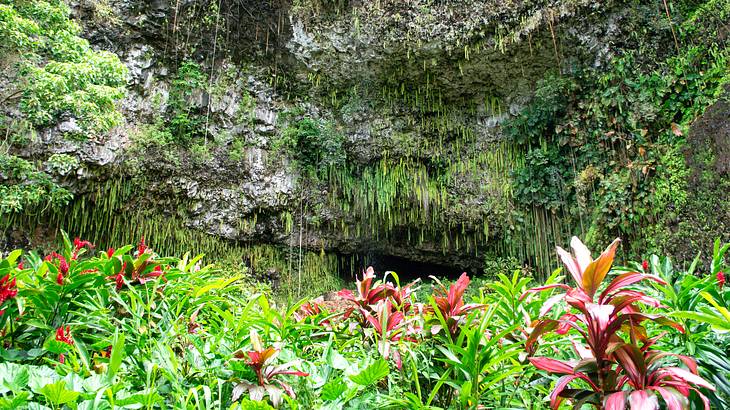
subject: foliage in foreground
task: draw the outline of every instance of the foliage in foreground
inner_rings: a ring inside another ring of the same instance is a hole
[[[81,239],[71,241],[64,237],[64,248],[43,258],[34,253],[11,252],[0,263],[0,408],[129,408],[266,409],[272,406],[295,409],[383,408],[398,409],[552,408],[591,406],[600,409],[658,409],[662,398],[669,409],[700,408],[710,402],[717,408],[724,408],[728,386],[718,386],[730,370],[726,357],[728,341],[717,330],[727,330],[730,319],[724,285],[724,255],[730,245],[716,247],[710,276],[692,276],[694,265],[682,281],[671,280],[667,262],[654,257],[644,263],[610,269],[617,241],[595,261],[576,238],[573,243],[575,257],[559,250],[577,286],[563,285],[559,269],[541,286],[532,289],[530,278],[502,274],[479,290],[473,300],[464,300],[471,280],[465,274],[452,284],[439,284],[428,292],[416,292],[419,282],[401,286],[397,275],[390,272],[380,281],[372,269],[365,272],[354,290],[343,290],[338,301],[307,300],[285,307],[272,306],[265,294],[252,294],[243,276],[224,278],[211,266],[202,266],[199,258],[161,258],[142,242],[136,247],[102,250]],[[701,344],[689,331],[704,335]],[[573,360],[572,349],[580,353],[581,360]],[[557,381],[544,370],[562,375]],[[431,295],[419,301],[416,294]]]

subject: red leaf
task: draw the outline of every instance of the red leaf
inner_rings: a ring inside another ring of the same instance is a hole
[[[539,369],[547,371],[551,373],[564,374],[573,374],[573,370],[574,364],[569,363],[554,359],[545,357],[532,357],[528,359],[533,365]]]
[[[659,408],[657,399],[654,394],[649,395],[645,390],[638,390],[630,393],[629,398],[630,410],[658,410]]]
[[[604,410],[625,410],[625,400],[626,402],[625,392],[620,391],[618,392],[612,393],[607,396],[604,401]]]
[[[649,387],[649,389],[657,391],[662,397],[664,401],[667,406],[667,410],[683,410],[689,408],[689,403],[686,397],[679,392],[675,389],[670,387],[669,388],[661,387]]]
[[[570,254],[561,247],[557,247],[557,252],[562,261],[575,281],[579,286],[582,282],[582,272],[578,263]]]
[[[599,298],[599,302],[605,304],[607,296],[613,292],[643,280],[652,280],[666,286],[666,282],[654,275],[643,274],[636,272],[628,272],[618,276],[612,280],[606,288],[601,294]]]
[[[566,388],[570,382],[580,377],[581,376],[575,375],[568,375],[560,377],[556,383],[555,387],[550,395],[552,409],[557,409],[560,405],[563,399],[560,395]]]
[[[556,329],[558,326],[558,322],[552,319],[544,319],[539,321],[529,336],[525,343],[526,350],[529,352],[533,351],[532,346],[537,340],[541,335]]]

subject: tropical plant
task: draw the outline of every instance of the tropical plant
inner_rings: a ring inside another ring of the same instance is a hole
[[[665,283],[658,277],[636,272],[621,273],[608,283],[599,295],[598,292],[612,265],[619,240],[615,241],[594,261],[589,251],[577,237],[571,240],[574,256],[559,247],[558,253],[577,286],[555,284],[531,289],[528,293],[540,292],[548,289],[561,288],[567,292],[554,296],[543,306],[542,316],[550,312],[561,299],[578,313],[566,312],[559,319],[543,318],[537,322],[526,343],[527,352],[533,354],[539,337],[549,332],[566,334],[573,329],[579,336],[579,342],[572,339],[572,344],[580,359],[576,361],[563,361],[547,357],[530,357],[532,364],[539,369],[562,375],[551,394],[551,406],[556,409],[565,398],[571,399],[578,408],[588,403],[599,409],[616,410],[625,408],[627,404],[633,409],[659,409],[657,396],[662,397],[666,405],[672,410],[687,408],[690,391],[697,391],[709,409],[708,400],[699,392],[698,387],[714,388],[698,375],[695,361],[689,357],[667,353],[652,348],[661,335],[649,339],[644,322],[654,322],[684,331],[680,325],[660,315],[641,313],[640,305],[660,306],[660,301],[628,287],[644,280]],[[677,359],[686,365],[689,370],[673,365],[665,366],[665,360]],[[569,385],[578,379],[587,384],[569,389]],[[628,342],[620,333],[628,334]]]
[[[254,350],[244,353],[240,351],[235,352],[233,359],[238,360],[248,357],[247,365],[251,367],[256,376],[256,383],[252,383],[246,380],[242,380],[234,387],[232,400],[236,402],[244,392],[248,392],[252,401],[260,401],[267,395],[275,408],[280,406],[283,400],[281,396],[285,393],[292,398],[296,397],[295,393],[289,384],[275,377],[282,375],[306,376],[310,374],[300,371],[288,370],[297,363],[291,362],[279,365],[272,365],[280,351],[273,347],[264,348],[257,330],[251,330],[250,339]]]
[[[458,280],[450,286],[448,290],[445,287],[437,278],[433,279],[438,283],[439,287],[435,291],[435,293],[430,302],[430,306],[427,310],[435,314],[436,322],[429,328],[433,334],[439,333],[442,329],[446,330],[451,341],[457,336],[460,324],[466,319],[466,314],[473,310],[486,308],[486,305],[475,303],[465,304],[463,298],[470,281],[466,273],[462,273]]]
[[[443,357],[436,357],[453,370],[446,383],[458,392],[457,398],[461,408],[468,409],[476,408],[481,404],[489,404],[489,408],[508,408],[513,406],[516,390],[503,383],[521,372],[522,366],[516,358],[522,351],[522,344],[509,341],[505,338],[514,331],[516,326],[507,327],[494,334],[489,330],[496,310],[491,308],[483,315],[474,315],[465,317],[454,340],[437,346]]]

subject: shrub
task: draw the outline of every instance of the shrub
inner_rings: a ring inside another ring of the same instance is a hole
[[[556,284],[530,289],[528,293],[560,288],[567,292],[550,297],[541,310],[541,316],[545,316],[563,299],[573,310],[562,314],[559,319],[543,318],[537,322],[526,343],[527,352],[533,353],[539,337],[549,332],[565,334],[574,329],[581,341],[573,341],[573,346],[580,359],[573,361],[563,361],[547,357],[531,357],[530,361],[539,369],[562,375],[550,396],[552,409],[557,409],[565,398],[570,399],[578,406],[589,403],[598,409],[619,410],[629,405],[632,409],[660,409],[657,397],[661,397],[670,409],[685,408],[690,391],[698,392],[709,409],[708,401],[699,391],[699,387],[715,389],[698,375],[696,362],[690,357],[663,352],[653,347],[662,335],[650,338],[643,322],[651,321],[685,331],[680,325],[663,316],[641,313],[641,305],[658,307],[662,304],[656,299],[628,287],[645,280],[649,280],[664,284],[659,277],[637,272],[628,272],[618,275],[599,292],[612,264],[620,240],[616,240],[594,261],[588,250],[579,239],[574,237],[571,243],[573,256],[558,246],[558,253],[577,286],[573,287],[563,284]],[[689,370],[677,366],[675,362],[683,363]],[[575,384],[581,380],[586,384]],[[575,388],[567,389],[573,383]],[[624,332],[628,338],[621,337]]]
[[[82,132],[102,133],[119,124],[123,118],[114,105],[125,96],[127,69],[114,54],[104,51],[94,51],[86,40],[79,37],[80,27],[69,19],[69,9],[64,2],[57,0],[46,1],[34,0],[0,6],[0,34],[11,41],[4,41],[0,53],[21,55],[21,75],[23,79],[19,86],[22,91],[20,109],[33,124],[39,126],[49,126],[61,116],[68,114],[78,119]]]
[[[73,196],[70,192],[53,181],[49,175],[39,170],[30,162],[15,156],[6,154],[0,154],[0,214],[23,211],[25,209],[39,207],[45,208],[50,207],[56,209],[69,203]]]

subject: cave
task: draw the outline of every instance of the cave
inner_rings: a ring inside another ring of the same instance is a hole
[[[459,267],[423,261],[418,261],[403,257],[380,253],[367,253],[358,255],[346,263],[350,266],[346,266],[341,272],[351,272],[351,275],[357,274],[359,278],[362,272],[369,266],[373,266],[378,278],[382,278],[386,271],[391,271],[397,273],[401,283],[404,284],[418,279],[427,280],[431,275],[440,279],[445,278],[451,280],[457,279],[465,270]],[[470,276],[477,272],[467,271]]]

